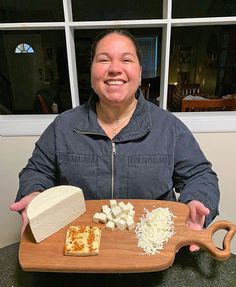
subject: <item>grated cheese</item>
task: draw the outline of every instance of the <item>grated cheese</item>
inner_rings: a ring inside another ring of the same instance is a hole
[[[156,208],[150,212],[146,209],[144,209],[146,214],[141,217],[140,221],[137,225],[135,231],[137,239],[138,237],[138,242],[137,246],[143,250],[145,254],[149,255],[153,255],[160,252],[160,250],[164,249],[164,244],[166,244],[169,238],[175,233],[174,228],[174,224],[172,219],[174,216],[169,210],[169,208]]]

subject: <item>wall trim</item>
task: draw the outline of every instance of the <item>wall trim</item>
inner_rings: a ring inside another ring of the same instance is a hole
[[[196,113],[174,113],[179,119],[183,121],[190,130],[194,133],[222,133],[227,132],[236,133],[236,112],[200,112]],[[8,137],[13,136],[40,136],[45,129],[54,119],[57,115],[0,115],[0,136],[4,136]]]

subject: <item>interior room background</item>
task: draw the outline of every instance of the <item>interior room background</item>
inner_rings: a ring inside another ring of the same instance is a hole
[[[89,49],[93,38],[100,30],[108,28],[125,28],[135,35],[142,50],[143,79],[141,87],[146,99],[175,114],[191,129],[218,174],[221,191],[220,218],[235,221],[234,203],[236,199],[235,191],[236,133],[236,114],[235,110],[236,82],[236,1],[224,0],[187,1],[179,0],[132,0],[128,1],[120,0],[119,4],[108,0],[95,1],[87,0],[50,0],[28,1],[0,0],[0,159],[1,194],[0,229],[9,231],[0,236],[0,247],[19,240],[20,216],[8,210],[8,205],[14,200],[18,185],[18,173],[25,164],[33,149],[34,143],[49,123],[60,113],[87,101],[91,91],[90,82],[90,59]],[[197,103],[198,100],[209,103],[205,111],[201,108],[182,108],[186,101]],[[215,241],[219,242],[221,235],[217,233]],[[209,107],[212,102],[217,102],[217,107]],[[236,243],[234,239],[232,246],[236,253]]]

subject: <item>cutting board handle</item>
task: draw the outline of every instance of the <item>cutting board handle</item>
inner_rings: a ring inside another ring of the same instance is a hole
[[[186,238],[182,241],[184,241],[184,245],[191,244],[195,244],[199,246],[204,249],[207,249],[215,259],[220,260],[228,260],[231,254],[230,249],[230,243],[236,232],[236,225],[231,222],[223,220],[219,220],[211,225],[207,228],[200,231],[192,230],[188,229],[186,233],[182,235]],[[224,237],[223,240],[223,249],[220,249],[216,247],[213,241],[213,236],[217,230],[226,230],[227,232]]]
[[[224,230],[228,231],[225,235],[223,239],[223,249],[220,249],[215,246],[213,241],[211,242],[207,245],[206,246],[209,250],[213,257],[217,258],[219,260],[227,260],[230,256],[231,255],[230,248],[230,243],[234,236],[236,232],[236,225],[228,221],[225,221],[221,220],[223,221],[218,221],[214,223],[205,230],[208,230],[209,231],[211,238],[211,240],[213,236],[216,231],[220,230]]]

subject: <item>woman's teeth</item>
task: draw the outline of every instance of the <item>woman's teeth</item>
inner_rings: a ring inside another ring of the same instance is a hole
[[[122,81],[118,81],[112,80],[114,81],[107,81],[106,83],[109,85],[122,85],[126,82]]]

